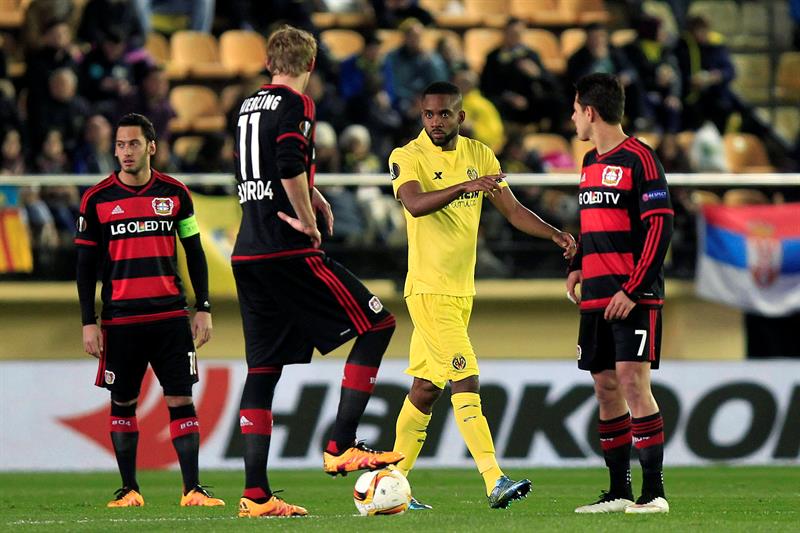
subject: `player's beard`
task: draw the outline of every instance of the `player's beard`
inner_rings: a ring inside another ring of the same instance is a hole
[[[451,142],[459,133],[459,129],[455,128],[453,131],[448,134],[446,134],[444,138],[440,141],[436,141],[426,129],[426,133],[433,144],[440,147],[445,146]]]

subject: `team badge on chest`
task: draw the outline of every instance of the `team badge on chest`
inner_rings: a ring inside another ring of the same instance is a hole
[[[174,201],[170,198],[154,198],[152,201],[152,205],[154,213],[160,216],[169,216],[173,214],[174,205]]]
[[[468,167],[466,171],[466,174],[469,180],[476,180],[478,177],[478,170],[473,167]]]
[[[622,179],[623,175],[623,171],[621,167],[617,166],[607,166],[603,169],[602,176],[602,185],[616,187]]]

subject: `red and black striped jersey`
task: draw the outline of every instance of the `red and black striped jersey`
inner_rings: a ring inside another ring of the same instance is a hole
[[[102,284],[101,297],[103,305],[102,319],[105,324],[121,324],[159,320],[188,315],[186,299],[177,270],[176,247],[176,234],[196,233],[193,204],[189,190],[183,183],[153,169],[150,181],[142,187],[132,187],[125,184],[114,173],[84,193],[81,203],[75,244],[81,246],[98,247]]]
[[[314,155],[315,107],[311,98],[284,85],[265,85],[242,102],[239,112],[236,135],[237,158],[236,175],[238,196],[242,211],[241,223],[232,255],[232,263],[269,259],[277,257],[308,255],[321,253],[311,247],[308,236],[295,230],[276,215],[279,211],[296,216],[282,183],[282,179],[291,179],[305,172],[311,189],[313,184],[315,170]]]
[[[663,168],[651,149],[633,136],[628,138],[611,151],[599,156],[595,148],[584,156],[579,188],[580,236],[578,253],[570,266],[570,270],[582,269],[581,298],[581,312],[603,311],[616,292],[622,290],[640,305],[655,307],[663,305],[664,293],[663,263],[672,233],[673,212],[668,186]]]

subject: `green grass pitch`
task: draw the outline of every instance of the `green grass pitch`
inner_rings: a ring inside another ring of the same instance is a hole
[[[641,531],[743,531],[800,531],[800,467],[716,467],[669,468],[665,475],[671,511],[668,515],[633,516],[624,514],[592,516],[574,514],[573,508],[594,499],[607,482],[604,469],[551,469],[509,470],[511,477],[531,476],[535,488],[528,498],[503,511],[488,509],[479,476],[474,470],[415,470],[410,479],[416,497],[434,506],[434,511],[410,512],[398,516],[358,517],[351,497],[356,475],[333,479],[318,471],[273,471],[270,479],[275,489],[284,489],[285,500],[307,507],[312,516],[301,518],[237,519],[235,515],[244,474],[236,471],[215,471],[203,473],[203,482],[213,486],[212,492],[228,501],[225,508],[179,508],[179,472],[142,472],[139,476],[146,507],[108,510],[104,506],[120,483],[115,473],[0,473],[0,531],[231,531],[265,529],[357,532],[361,531],[468,532],[553,531],[564,532]],[[639,484],[634,468],[634,487]]]

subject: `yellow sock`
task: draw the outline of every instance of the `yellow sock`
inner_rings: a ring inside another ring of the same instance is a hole
[[[426,438],[428,425],[432,414],[424,414],[412,404],[407,396],[396,421],[396,438],[393,450],[405,454],[405,459],[395,465],[406,477],[413,467],[420,453]]]
[[[450,396],[457,424],[464,440],[484,480],[488,496],[491,492],[497,479],[504,474],[497,463],[492,438],[486,418],[482,415],[480,395],[476,393],[457,393]]]

